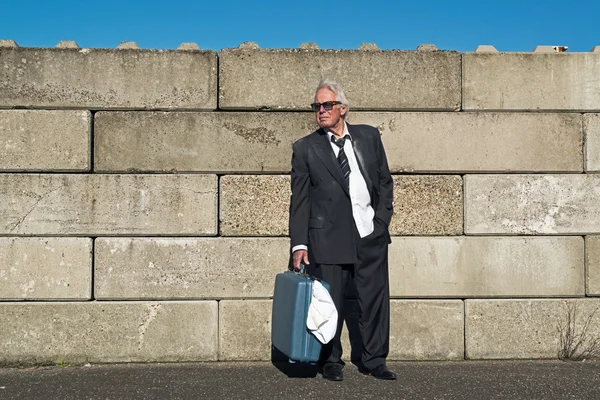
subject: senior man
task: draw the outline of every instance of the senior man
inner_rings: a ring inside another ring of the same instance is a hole
[[[336,334],[332,341],[322,347],[320,362],[324,379],[342,381],[344,364],[340,337],[343,323],[345,291],[349,279],[353,279],[358,295],[360,310],[360,330],[362,338],[361,371],[380,379],[396,380],[396,374],[386,367],[386,360],[389,350],[389,314],[388,246],[391,241],[388,228],[393,212],[393,184],[379,132],[376,128],[366,125],[352,125],[345,122],[349,107],[349,103],[340,84],[327,78],[318,84],[312,106],[319,129],[293,143],[290,216],[289,226],[293,267],[297,270],[301,263],[306,263],[308,272],[330,284],[330,293],[337,309],[339,316]]]

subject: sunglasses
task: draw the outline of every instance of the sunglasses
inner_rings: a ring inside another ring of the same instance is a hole
[[[324,110],[328,111],[332,110],[334,105],[342,104],[341,102],[337,101],[325,101],[327,102],[319,103],[312,103],[311,106],[312,110],[316,112],[320,110],[322,106]]]

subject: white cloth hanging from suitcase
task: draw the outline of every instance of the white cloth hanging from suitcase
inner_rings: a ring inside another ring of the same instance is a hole
[[[311,332],[321,343],[325,344],[329,342],[335,335],[337,327],[338,315],[336,308],[328,290],[318,281],[314,280],[312,283],[312,297],[308,312],[307,321],[307,327]]]

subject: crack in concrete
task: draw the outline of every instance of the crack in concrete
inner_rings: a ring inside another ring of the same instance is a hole
[[[151,304],[149,307],[148,314],[138,327],[139,336],[138,339],[138,350],[141,350],[142,346],[143,346],[145,334],[148,328],[155,319],[161,306],[160,304]]]
[[[60,186],[40,196],[40,197],[33,205],[25,214],[25,215],[16,222],[13,226],[9,228],[9,232],[11,233],[15,233],[15,229],[16,230],[22,225],[25,220],[37,207],[40,202],[54,192],[55,192],[62,188],[64,186]]]
[[[174,191],[179,191],[177,190],[183,191],[187,191],[191,192],[195,194],[204,195],[211,195],[215,194],[216,190],[214,189],[210,189],[203,191],[184,187],[180,187],[176,186],[177,187],[170,186],[166,186],[163,188],[168,189],[170,189]]]

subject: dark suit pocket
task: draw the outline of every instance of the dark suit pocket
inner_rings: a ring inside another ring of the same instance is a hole
[[[320,217],[314,218],[312,216],[309,220],[309,228],[318,229],[322,229],[324,225],[324,219]]]
[[[384,221],[376,217],[375,217],[373,221],[374,225],[374,231],[369,235],[362,239],[371,240],[378,240],[383,239],[387,244],[391,243],[391,239],[389,234],[388,227]]]

